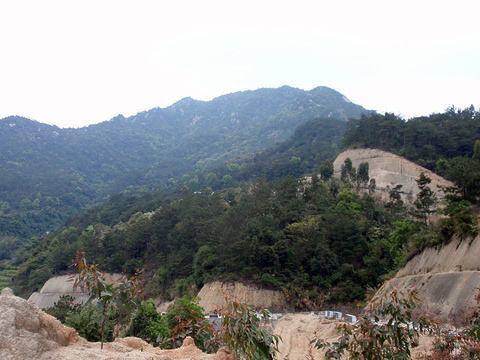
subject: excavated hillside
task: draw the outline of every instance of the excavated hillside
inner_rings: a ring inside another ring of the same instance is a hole
[[[74,275],[63,275],[53,277],[46,281],[40,291],[32,293],[28,300],[40,308],[47,309],[54,306],[55,303],[59,300],[60,296],[68,295],[73,297],[77,303],[83,303],[87,301],[89,297],[88,293],[79,288],[74,288]],[[110,283],[118,283],[121,279],[123,275],[117,274],[112,274],[104,273],[105,279]]]
[[[198,294],[199,299],[199,303],[204,309],[206,313],[210,313],[226,309],[228,302],[234,301],[252,306],[256,309],[268,309],[272,311],[285,310],[287,307],[287,301],[284,294],[280,291],[264,289],[251,285],[245,284],[238,282],[227,283],[215,281],[204,285]]]
[[[351,159],[353,167],[358,168],[360,164],[365,162],[369,164],[369,175],[371,179],[375,179],[377,192],[383,198],[388,199],[388,190],[397,185],[402,185],[402,195],[404,199],[410,202],[414,199],[419,190],[415,179],[417,179],[422,172],[429,176],[432,181],[430,185],[432,190],[435,191],[438,197],[443,198],[441,188],[452,186],[454,184],[429,170],[395,154],[376,149],[349,149],[339,154],[334,162],[334,173],[336,177],[340,177],[342,165],[347,158]]]
[[[394,289],[405,293],[415,289],[418,293],[420,309],[441,320],[454,324],[462,324],[475,308],[478,308],[476,297],[480,288],[480,235],[472,240],[464,240],[454,239],[448,244],[439,249],[433,248],[428,248],[412,259],[397,273],[395,277],[385,283],[374,297],[382,296]]]
[[[283,292],[275,290],[261,288],[253,285],[246,284],[239,282],[224,282],[214,281],[204,285],[198,294],[200,304],[206,313],[210,313],[225,310],[228,302],[235,301],[253,306],[257,310],[264,309],[268,309],[272,311],[284,311],[287,307],[287,301]],[[28,301],[42,309],[47,309],[54,306],[62,295],[69,295],[73,297],[77,303],[82,303],[88,300],[89,296],[86,292],[79,288],[74,288],[73,275],[63,275],[50,278],[43,286],[39,292],[35,292],[29,297]],[[105,273],[104,275],[107,281],[115,284],[121,280],[122,275]],[[158,311],[165,311],[174,302],[162,302],[158,301]]]

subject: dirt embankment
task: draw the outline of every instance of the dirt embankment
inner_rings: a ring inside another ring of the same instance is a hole
[[[284,310],[287,306],[287,302],[284,294],[280,291],[259,288],[259,287],[238,282],[227,283],[215,281],[204,285],[198,294],[200,300],[199,303],[204,309],[206,313],[211,313],[217,311],[221,311],[227,308],[229,302],[235,301],[253,306],[256,309],[268,309],[272,311]]]
[[[480,288],[480,236],[472,240],[464,240],[454,239],[448,244],[440,249],[428,248],[412,259],[397,273],[395,277],[385,283],[375,296],[381,296],[394,289],[405,292],[417,290],[420,300],[420,306],[422,310],[443,321],[456,324],[461,324],[477,305],[476,296]]]
[[[339,178],[341,174],[341,167],[346,159],[350,158],[354,167],[358,169],[359,165],[365,162],[369,164],[369,177],[375,179],[377,191],[383,198],[388,199],[388,190],[397,185],[402,185],[403,199],[409,201],[414,200],[418,192],[418,188],[416,180],[422,172],[432,178],[431,187],[436,193],[439,198],[444,197],[440,187],[453,186],[453,183],[425,168],[397,155],[377,149],[351,149],[345,151],[338,155],[334,162],[334,175]]]

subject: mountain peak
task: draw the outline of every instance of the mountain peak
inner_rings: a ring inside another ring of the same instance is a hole
[[[174,103],[171,107],[182,106],[187,106],[198,103],[201,103],[202,101],[194,99],[193,98],[188,96],[189,97],[185,97]]]

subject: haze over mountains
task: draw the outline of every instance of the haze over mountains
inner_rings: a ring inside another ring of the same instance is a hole
[[[17,116],[7,117],[0,121],[0,233],[26,237],[43,234],[61,224],[67,218],[83,207],[130,186],[143,186],[154,187],[166,184],[194,170],[204,170],[218,166],[234,159],[244,159],[259,151],[266,149],[287,139],[297,127],[312,119],[323,118],[345,121],[350,118],[357,118],[369,111],[352,103],[341,94],[327,87],[318,87],[308,91],[285,86],[277,89],[263,89],[228,94],[206,102],[185,98],[166,108],[155,108],[127,118],[120,115],[108,121],[78,129],[61,128],[44,124]]]

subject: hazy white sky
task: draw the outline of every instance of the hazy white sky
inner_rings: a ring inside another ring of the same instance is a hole
[[[458,106],[480,105],[480,2],[475,0],[435,1],[381,1],[361,0],[344,1],[264,0],[221,1],[199,0],[184,1],[112,0],[48,0],[16,1],[0,0],[0,117],[16,114],[64,127],[85,125],[109,119],[119,113],[128,115],[157,106],[164,107],[186,96],[205,100],[231,91],[288,85],[308,89],[321,85],[333,87],[355,102],[371,109],[395,112],[407,117],[441,111],[451,104]]]

